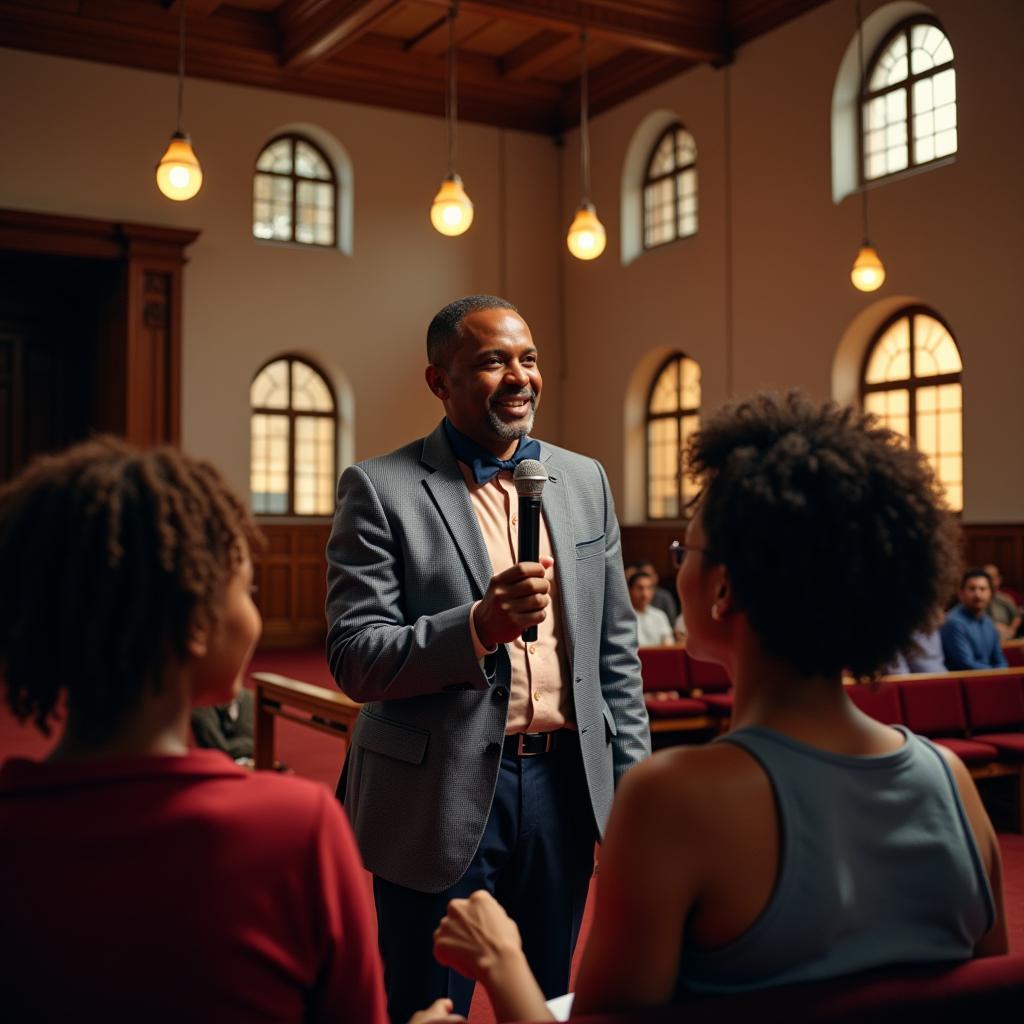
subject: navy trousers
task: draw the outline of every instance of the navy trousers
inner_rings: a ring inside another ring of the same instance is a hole
[[[562,732],[557,750],[535,757],[502,756],[493,804],[479,848],[464,876],[453,887],[439,893],[423,893],[374,877],[374,891],[390,1018],[393,1024],[405,1024],[412,1014],[443,995],[453,999],[455,1013],[468,1014],[475,982],[437,964],[432,954],[432,936],[451,899],[467,896],[478,888],[490,890],[518,925],[528,961],[547,999],[568,992],[570,965],[579,931],[593,867],[596,831],[576,736]]]

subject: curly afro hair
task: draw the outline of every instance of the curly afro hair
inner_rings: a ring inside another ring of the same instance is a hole
[[[225,586],[259,536],[247,510],[213,466],[168,447],[145,452],[110,436],[75,445],[61,454],[39,457],[16,479],[0,488],[0,676],[6,683],[6,701],[20,721],[31,717],[47,735],[62,691],[82,737],[98,743],[112,735],[147,690],[160,690],[167,668],[185,661],[192,624],[214,621]]]
[[[871,676],[909,645],[911,633],[926,626],[955,583],[958,530],[926,459],[873,417],[830,402],[818,405],[797,391],[783,397],[766,393],[722,407],[690,440],[686,451],[689,473],[702,485],[701,510],[709,547],[704,557],[727,567],[737,606],[744,611],[766,651],[806,675],[835,675],[845,669],[857,676]]]

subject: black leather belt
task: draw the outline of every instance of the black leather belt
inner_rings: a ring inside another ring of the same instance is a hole
[[[567,730],[557,730],[548,732],[534,733],[519,733],[506,736],[503,745],[503,754],[508,756],[523,757],[539,756],[556,750]]]

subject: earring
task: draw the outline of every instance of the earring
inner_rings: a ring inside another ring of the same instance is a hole
[[[717,602],[712,605],[711,610],[711,616],[714,621],[718,622],[721,618],[721,613]]]

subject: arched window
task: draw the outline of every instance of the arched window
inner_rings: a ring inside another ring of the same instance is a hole
[[[963,506],[962,362],[957,345],[948,328],[934,312],[922,307],[913,307],[901,311],[884,323],[873,339],[866,356],[862,377],[861,393],[864,410],[873,413],[887,426],[904,436],[928,457],[945,491],[950,508],[959,512]]]
[[[320,148],[310,140],[294,133],[276,137],[263,149],[257,160],[254,181],[253,233],[256,238],[334,248],[337,237],[337,179],[331,163]]]
[[[294,356],[284,356],[267,363],[254,377],[250,391],[251,417],[251,456],[250,485],[253,511],[257,514],[286,515],[331,515],[334,510],[334,493],[337,462],[337,422],[335,396],[325,376],[307,361]]]
[[[686,504],[695,494],[694,485],[683,473],[682,453],[689,436],[698,429],[701,397],[700,370],[697,362],[681,353],[675,353],[664,363],[655,377],[648,399],[646,423],[647,449],[647,515],[649,519],[677,519],[683,516]]]
[[[862,178],[869,181],[952,155],[957,149],[956,83],[952,47],[943,30],[934,19],[916,18],[903,22],[887,35],[867,68],[861,99]]]
[[[696,233],[698,224],[697,205],[697,154],[695,142],[691,134],[678,122],[669,126],[656,141],[648,159],[645,173],[643,195],[644,248],[649,249]]]

